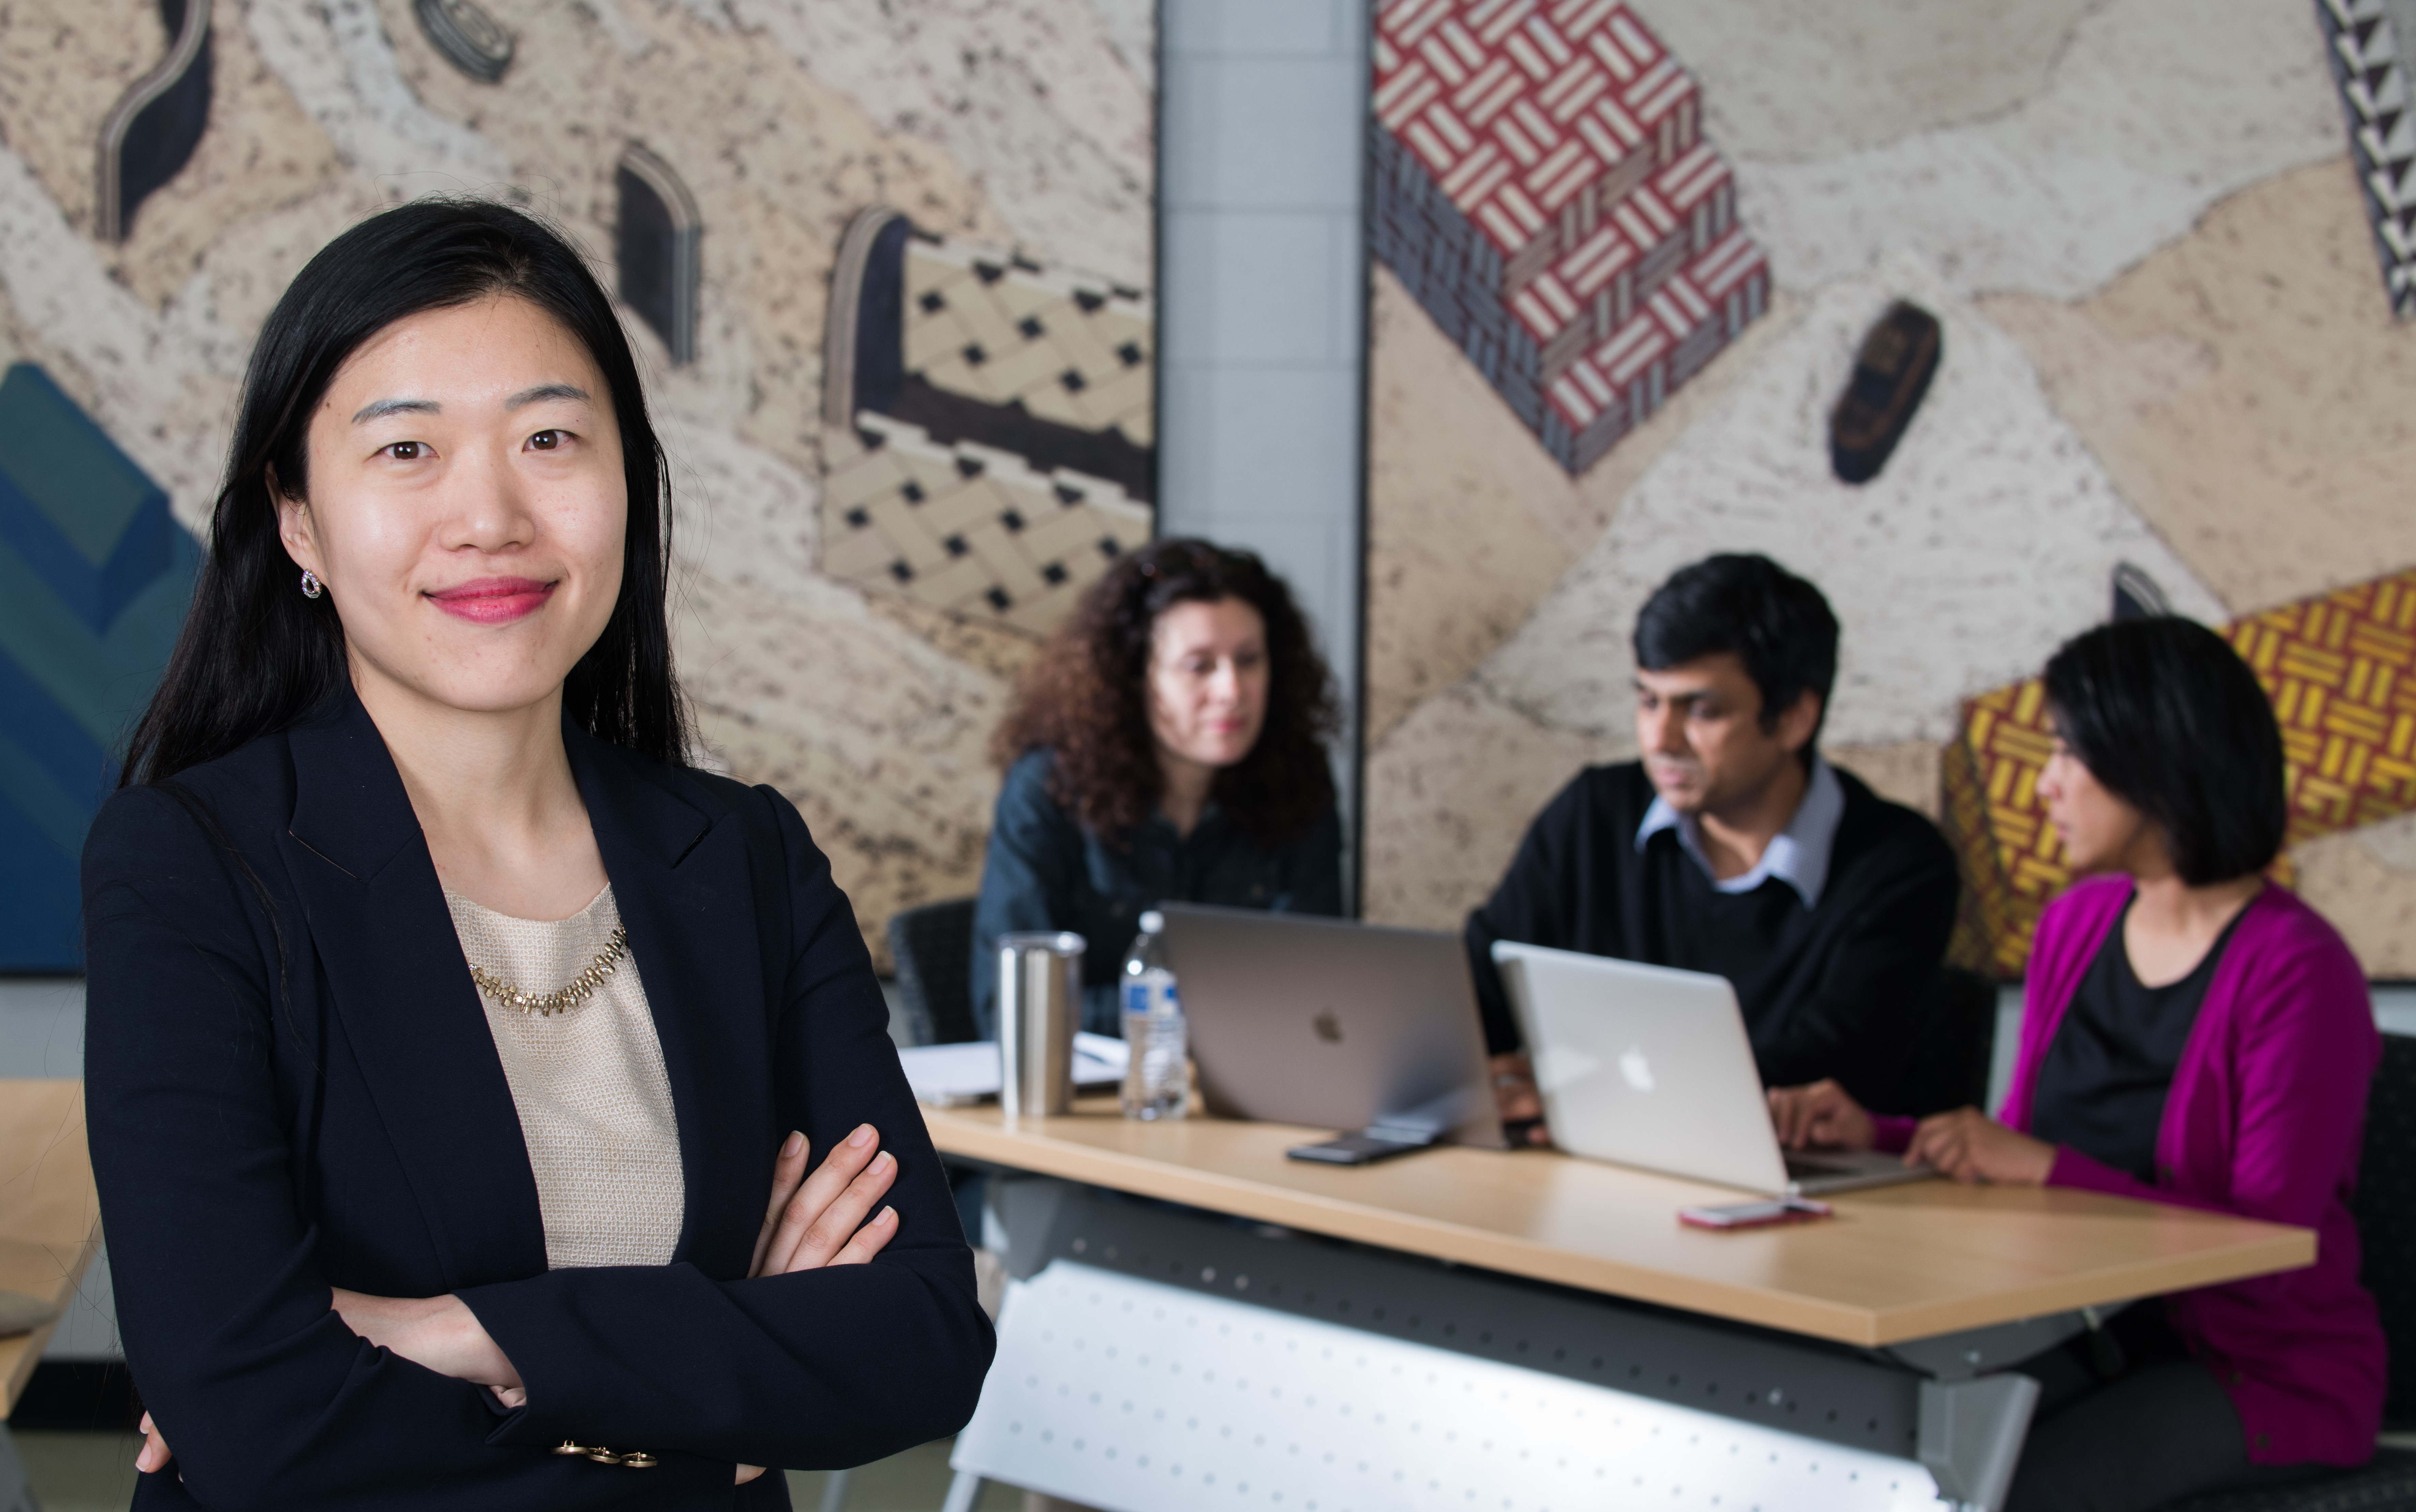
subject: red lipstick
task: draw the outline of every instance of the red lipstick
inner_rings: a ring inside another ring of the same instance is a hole
[[[548,600],[556,584],[518,577],[479,578],[426,595],[441,609],[459,618],[484,624],[508,623],[534,612]]]

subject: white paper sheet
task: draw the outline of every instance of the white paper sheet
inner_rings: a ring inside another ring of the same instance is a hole
[[[898,1055],[917,1101],[942,1106],[959,1105],[997,1096],[1003,1083],[997,1044],[991,1041],[973,1041],[904,1048]],[[1077,1086],[1114,1085],[1123,1080],[1128,1058],[1127,1045],[1118,1039],[1078,1031],[1074,1038],[1074,1076]]]

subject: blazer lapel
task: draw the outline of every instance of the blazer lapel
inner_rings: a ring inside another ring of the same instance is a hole
[[[683,1231],[674,1257],[721,1280],[744,1276],[763,1209],[776,1152],[770,1077],[772,1031],[748,853],[735,815],[712,814],[673,790],[661,769],[635,755],[596,740],[566,721],[565,739],[655,1023],[674,1101],[686,1192]]]
[[[289,734],[297,787],[287,854],[340,1022],[442,1260],[447,1290],[528,1276],[547,1267],[542,1216],[517,1111],[415,814],[380,733],[349,688],[322,716]]]

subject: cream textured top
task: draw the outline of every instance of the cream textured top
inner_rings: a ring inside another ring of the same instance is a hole
[[[634,958],[625,956],[591,997],[566,1011],[547,1017],[501,1005],[482,992],[479,996],[517,1109],[538,1193],[550,1268],[670,1264],[683,1225],[685,1187],[675,1112],[660,1046]],[[621,921],[610,885],[581,914],[557,921],[526,921],[503,915],[447,891],[445,896],[466,960],[513,988],[540,994],[557,991],[596,960]]]

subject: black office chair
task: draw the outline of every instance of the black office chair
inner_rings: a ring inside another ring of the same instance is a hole
[[[1996,1024],[1998,987],[1994,981],[1974,971],[1951,966],[1941,968],[1917,1028],[1911,1056],[1891,1094],[1871,1100],[1869,1106],[1887,1113],[1917,1117],[1967,1106],[1986,1106]]]
[[[888,921],[887,936],[897,966],[898,982],[913,1043],[925,1044],[969,1041],[980,1038],[974,1026],[971,998],[974,898],[940,902],[898,912]]]
[[[2370,1093],[2359,1187],[2352,1205],[2363,1248],[2363,1282],[2376,1297],[2390,1355],[2390,1384],[2385,1411],[2386,1428],[2401,1431],[2416,1430],[2416,1036],[2384,1035],[2382,1058]]]
[[[2389,1355],[2390,1381],[2384,1416],[2387,1429],[2404,1430],[2416,1426],[2416,1038],[2385,1034],[2383,1055],[2370,1092],[2358,1191],[2352,1205],[2363,1250],[2362,1281],[2377,1299]],[[2365,1467],[2298,1485],[2196,1497],[2169,1506],[2165,1512],[2365,1512],[2416,1506],[2416,1451],[2385,1448]]]

